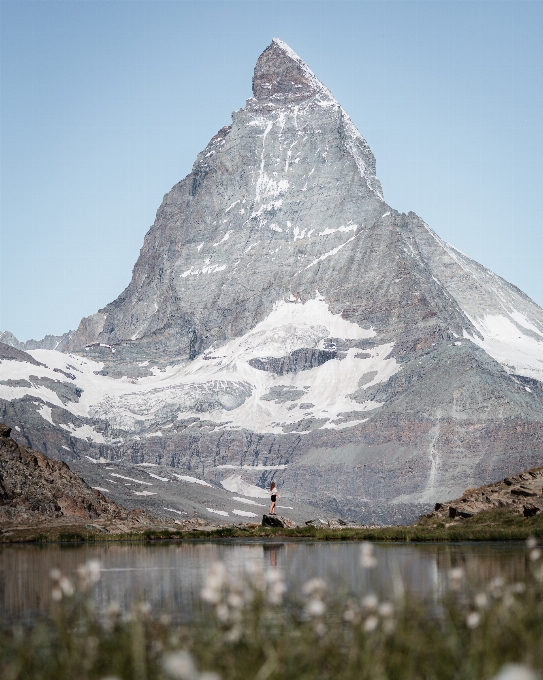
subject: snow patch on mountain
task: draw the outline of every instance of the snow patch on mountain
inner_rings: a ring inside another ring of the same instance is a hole
[[[500,314],[486,314],[482,318],[468,317],[483,337],[472,336],[465,331],[464,336],[482,348],[509,372],[530,377],[543,382],[543,334],[519,312],[513,311],[510,315]],[[532,333],[528,335],[520,330],[521,326]],[[537,339],[534,334],[541,336],[541,340]]]
[[[247,333],[216,349],[212,348],[192,361],[168,367],[165,371],[153,370],[153,375],[134,380],[116,379],[99,374],[103,364],[50,350],[34,350],[31,355],[46,366],[37,368],[27,362],[4,361],[2,374],[12,382],[8,385],[0,385],[0,397],[7,399],[20,398],[27,394],[40,397],[44,402],[38,412],[53,425],[51,407],[57,406],[79,417],[136,435],[159,436],[155,428],[181,418],[203,416],[218,424],[249,428],[259,432],[281,432],[298,422],[321,418],[320,426],[331,420],[331,427],[345,427],[346,423],[332,424],[341,412],[364,412],[380,406],[375,403],[357,403],[349,396],[357,390],[360,379],[371,372],[374,376],[367,386],[386,380],[400,368],[394,358],[387,358],[393,347],[391,343],[372,348],[360,359],[358,349],[349,349],[343,358],[335,358],[309,370],[280,375],[254,368],[249,361],[258,358],[280,358],[300,349],[324,349],[328,339],[359,340],[376,336],[372,328],[365,329],[330,312],[326,301],[318,294],[303,304],[291,295],[291,301],[279,300],[268,316]],[[77,376],[74,382],[82,391],[78,402],[63,403],[55,392],[42,384],[23,385],[31,374],[38,372],[41,377],[59,379],[58,369],[67,372],[77,365]],[[60,425],[74,436],[103,444],[107,440],[87,422],[78,426],[71,423]],[[295,391],[298,397],[303,394],[303,413],[295,400],[262,399],[276,386]]]
[[[258,498],[268,498],[269,495],[268,491],[257,486],[249,483],[242,479],[241,475],[236,475],[234,474],[221,481],[221,485],[228,491],[239,494],[243,496],[246,496]]]

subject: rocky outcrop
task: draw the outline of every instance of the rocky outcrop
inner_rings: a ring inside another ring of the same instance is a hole
[[[69,469],[66,463],[49,459],[45,455],[22,446],[18,444],[10,438],[11,428],[0,424],[0,524],[5,527],[14,524],[30,525],[42,522],[50,522],[63,518],[72,518],[79,521],[92,519],[121,518],[127,515],[126,511],[89,486]]]
[[[35,366],[43,365],[26,352],[13,346],[7,344],[3,342],[0,342],[0,361],[5,360],[23,362],[27,362]]]
[[[267,515],[263,515],[261,526],[267,527],[292,528],[296,526],[294,522],[285,517],[277,515]]]
[[[444,503],[440,502],[436,503],[433,512],[424,517],[437,522],[447,522],[471,518],[483,512],[502,507],[509,507],[514,511],[528,517],[534,516],[543,510],[543,467],[532,469],[515,476],[505,478],[501,481],[474,489],[469,489],[465,491],[461,498]]]
[[[296,373],[300,371],[305,371],[320,366],[328,361],[337,357],[337,352],[328,350],[312,349],[303,348],[305,349],[296,350],[284,357],[277,357],[254,358],[249,360],[248,364],[259,370],[268,371],[278,375],[283,375],[287,373]]]
[[[59,351],[63,351],[66,347],[70,338],[71,331],[67,332],[60,336],[48,335],[37,341],[32,339],[25,342],[20,342],[10,331],[0,332],[0,343],[6,344],[17,349],[23,350],[46,349]]]

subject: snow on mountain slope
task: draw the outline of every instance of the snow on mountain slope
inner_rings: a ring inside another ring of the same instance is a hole
[[[414,239],[432,273],[451,295],[470,321],[475,331],[464,328],[463,336],[470,339],[482,348],[509,372],[543,381],[543,310],[520,290],[439,238],[422,220],[416,218],[413,230]]]
[[[347,425],[337,416],[347,411],[352,419],[380,405],[373,403],[356,403],[349,395],[355,391],[362,376],[368,376],[367,387],[386,380],[399,368],[395,359],[388,357],[393,345],[376,345],[362,355],[356,347],[347,350],[341,358],[334,349],[324,350],[339,340],[357,340],[374,337],[374,330],[362,328],[331,313],[322,298],[318,297],[305,303],[279,301],[272,312],[248,333],[215,350],[213,348],[193,361],[170,366],[147,377],[136,379],[115,379],[99,374],[104,364],[90,360],[49,350],[35,350],[28,353],[44,366],[37,367],[27,362],[15,361],[3,362],[1,370],[0,398],[12,400],[28,395],[41,398],[45,403],[37,412],[51,424],[51,404],[82,418],[88,418],[117,432],[109,441],[114,444],[124,436],[157,435],[156,428],[171,426],[173,419],[205,416],[207,420],[232,427],[250,427],[257,432],[280,432],[305,420],[311,426],[316,418],[320,427],[343,427]],[[256,359],[268,360],[301,350],[315,349],[326,361],[307,370],[280,375],[253,367],[249,362]],[[104,435],[87,425],[77,427],[64,425],[76,437],[104,443]],[[73,375],[73,383],[81,392],[76,400],[65,400],[59,390],[59,378]]]

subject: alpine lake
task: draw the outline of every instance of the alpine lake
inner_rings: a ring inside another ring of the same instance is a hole
[[[30,621],[44,614],[50,608],[53,583],[51,577],[52,570],[57,570],[76,583],[78,568],[92,559],[101,563],[101,576],[92,593],[99,611],[113,605],[125,613],[144,602],[155,615],[166,615],[180,622],[186,622],[199,617],[203,607],[201,591],[210,567],[220,561],[230,576],[241,581],[246,573],[279,571],[287,589],[287,598],[295,599],[309,580],[317,577],[323,580],[329,597],[362,597],[373,592],[380,598],[400,595],[399,591],[407,592],[412,598],[427,601],[438,601],[448,587],[451,571],[462,567],[466,583],[476,588],[500,577],[509,583],[524,581],[530,568],[529,555],[524,542],[374,544],[375,568],[362,568],[362,542],[337,543],[276,539],[272,540],[184,541],[163,544],[133,543],[18,545],[1,546],[0,551],[0,612],[3,623],[23,620]]]

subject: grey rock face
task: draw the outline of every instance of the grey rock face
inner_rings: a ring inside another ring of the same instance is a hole
[[[299,350],[294,351],[287,356],[278,358],[274,357],[256,358],[250,359],[248,364],[260,370],[268,371],[278,375],[282,375],[286,373],[295,373],[299,371],[309,370],[319,366],[332,359],[337,358],[337,351],[304,348]]]
[[[438,499],[457,496],[467,486],[475,486],[540,463],[543,456],[543,310],[520,291],[441,240],[417,215],[399,213],[385,203],[370,148],[331,93],[284,43],[275,39],[258,59],[253,79],[253,95],[198,156],[191,173],[168,192],[145,239],[128,288],[111,304],[86,319],[52,351],[11,346],[45,365],[38,373],[13,356],[0,357],[2,419],[20,427],[20,438],[37,448],[49,446],[59,458],[89,455],[180,467],[219,483],[224,465],[242,466],[246,483],[265,485],[274,477],[295,502],[311,502],[315,507],[362,521],[408,521]],[[49,379],[81,390],[78,400],[67,400]]]
[[[272,386],[267,394],[260,397],[262,400],[269,401],[273,401],[276,403],[281,403],[295,401],[299,399],[305,395],[305,391],[295,389],[289,386],[279,385],[277,386]]]
[[[52,350],[63,351],[67,345],[71,332],[67,332],[61,336],[47,335],[42,339],[38,341],[32,339],[25,342],[20,342],[10,331],[0,332],[0,342],[21,350],[48,349]]]
[[[5,344],[7,343],[0,342],[0,361],[4,360],[22,362],[27,362],[38,367],[40,364],[35,358],[23,351],[11,345]]]

